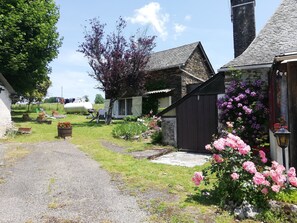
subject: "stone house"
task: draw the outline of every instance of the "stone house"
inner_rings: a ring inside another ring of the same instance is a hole
[[[0,74],[0,138],[1,138],[5,135],[6,131],[10,128],[12,124],[11,119],[11,94],[14,94],[15,92],[14,90],[1,73]]]
[[[269,85],[269,102],[270,106],[269,129],[271,155],[272,159],[282,163],[282,154],[281,150],[277,145],[275,139],[273,126],[279,118],[284,117],[291,132],[291,140],[287,157],[290,165],[297,167],[297,124],[295,119],[296,113],[296,103],[297,91],[295,90],[297,86],[296,78],[297,72],[296,64],[297,42],[297,0],[283,0],[279,7],[264,27],[246,49],[234,59],[219,69],[219,72],[225,73],[226,86],[231,79],[230,68],[243,71],[249,77],[265,80]],[[254,17],[253,13],[249,13],[254,8],[248,8],[253,1],[231,1],[233,16],[233,20],[238,16],[244,17],[243,12],[249,15],[236,26],[244,26],[246,21],[248,23],[253,23]],[[235,40],[236,30],[233,26],[234,32],[234,42]]]
[[[122,118],[128,115],[139,116],[143,114],[145,101],[152,97],[156,99],[159,108],[165,108],[180,99],[187,94],[192,84],[200,84],[207,80],[211,76],[215,73],[200,41],[193,43],[170,49],[154,53],[151,56],[146,69],[150,74],[150,79],[149,77],[146,84],[147,92],[143,95],[130,95],[115,102],[113,110],[113,117],[118,118]],[[109,100],[105,100],[105,110],[108,110]]]

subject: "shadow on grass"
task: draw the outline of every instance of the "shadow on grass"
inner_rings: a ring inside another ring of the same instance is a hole
[[[197,203],[208,206],[217,205],[219,204],[218,200],[220,200],[213,194],[215,194],[213,190],[201,190],[200,193],[195,194],[191,195],[188,195],[185,201],[189,203]]]
[[[91,122],[87,121],[87,122],[74,123],[70,123],[73,125],[71,126],[82,127],[101,127],[105,126],[105,123],[103,122],[95,123],[97,122]]]
[[[101,127],[108,126],[106,125],[104,120],[99,120],[98,124],[96,121],[94,121],[90,122],[88,119],[87,121],[76,123],[75,122],[71,123],[73,125],[71,126],[84,127]],[[112,122],[110,125],[112,126],[117,125],[123,123],[121,122]]]

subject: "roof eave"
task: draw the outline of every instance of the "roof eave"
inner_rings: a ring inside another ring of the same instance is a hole
[[[4,87],[7,89],[10,94],[15,94],[16,92],[15,91],[5,78],[0,72],[0,82],[3,83]]]
[[[245,70],[258,69],[267,68],[271,68],[271,67],[273,63],[267,63],[265,64],[255,64],[251,65],[237,66],[227,67],[223,67],[219,69],[218,68],[218,72],[227,72],[233,70],[231,69],[240,70]]]
[[[145,71],[150,72],[159,71],[163,70],[172,69],[174,68],[179,69],[179,67],[184,66],[184,63],[180,63],[180,64],[173,65],[165,67],[156,68],[152,69],[148,69]]]

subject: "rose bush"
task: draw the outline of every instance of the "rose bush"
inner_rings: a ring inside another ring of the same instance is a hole
[[[196,172],[191,180],[198,186],[203,182],[207,184],[213,179],[214,187],[213,194],[219,202],[222,207],[232,204],[234,207],[238,207],[246,202],[258,208],[267,206],[268,200],[276,193],[286,188],[297,187],[297,181],[295,169],[291,167],[288,171],[281,165],[274,161],[272,161],[272,166],[266,166],[267,159],[265,154],[262,150],[255,156],[252,152],[251,147],[244,142],[240,137],[230,133],[226,133],[224,136],[216,140],[211,144],[205,146],[205,148],[213,153],[211,159],[211,165],[202,172]]]

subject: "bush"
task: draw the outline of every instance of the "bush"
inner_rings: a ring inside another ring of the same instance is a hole
[[[151,135],[152,143],[153,144],[160,144],[162,143],[163,135],[162,136],[162,131],[156,131]]]
[[[125,116],[123,120],[126,122],[136,122],[138,118],[137,116],[126,116],[126,118]]]
[[[126,122],[122,124],[115,127],[112,131],[112,135],[116,138],[123,138],[127,140],[131,140],[134,137],[139,135],[147,130],[147,127],[141,123],[137,122]]]
[[[205,146],[206,149],[213,153],[211,160],[211,166],[203,170],[203,172],[196,172],[194,175],[193,180],[197,186],[203,181],[207,184],[214,173],[216,177],[213,193],[218,200],[221,207],[228,205],[234,208],[240,207],[242,204],[247,203],[258,208],[264,208],[268,207],[268,200],[274,197],[279,191],[293,187],[297,187],[297,181],[295,169],[291,167],[288,171],[281,165],[274,161],[272,163],[271,167],[264,165],[268,162],[264,151],[259,151],[257,156],[253,155],[250,146],[244,143],[241,138],[230,133],[223,137],[216,140],[211,144]]]
[[[221,110],[219,118],[222,123],[228,123],[228,122],[233,124],[233,133],[239,136],[246,143],[253,147],[262,147],[268,145],[268,130],[267,126],[268,118],[268,100],[267,85],[264,81],[260,80],[244,80],[240,79],[240,74],[234,77],[235,78],[226,89],[226,93],[224,97],[218,100],[218,108]]]

